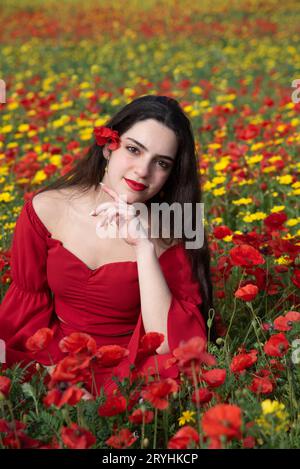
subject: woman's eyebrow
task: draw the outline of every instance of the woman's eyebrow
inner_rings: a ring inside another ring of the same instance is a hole
[[[132,141],[137,145],[139,146],[146,151],[148,151],[148,150],[144,145],[132,138],[128,137],[127,138],[127,139]],[[173,161],[175,160],[171,157],[166,155],[162,155],[156,154],[158,155],[154,155],[158,157],[167,159],[171,161]]]

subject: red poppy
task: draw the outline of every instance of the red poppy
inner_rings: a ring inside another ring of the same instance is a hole
[[[122,428],[117,434],[113,435],[105,441],[106,444],[114,448],[118,449],[127,448],[133,444],[137,439],[133,434],[128,428]]]
[[[284,334],[281,332],[270,337],[270,338],[266,343],[264,346],[264,351],[267,355],[271,356],[280,357],[284,356],[287,352],[289,347],[289,343]]]
[[[106,346],[102,346],[97,350],[96,355],[98,364],[104,367],[111,367],[116,366],[120,363],[123,358],[129,355],[129,350],[125,348],[118,345],[104,345]]]
[[[231,404],[218,404],[211,408],[204,413],[202,420],[202,427],[205,434],[212,438],[219,438],[224,435],[229,440],[235,437],[240,438],[241,436],[241,424],[242,426],[241,410],[238,406]]]
[[[47,407],[54,405],[59,408],[66,404],[71,405],[69,406],[75,405],[79,402],[84,394],[84,391],[76,386],[70,386],[63,392],[56,388],[49,391],[43,399],[43,404]]]
[[[194,391],[191,398],[193,403],[197,404],[197,397],[200,404],[204,404],[210,402],[213,396],[213,393],[206,388],[198,388],[198,390],[194,390]]]
[[[63,352],[74,353],[82,353],[95,354],[97,346],[95,341],[89,334],[78,332],[74,332],[69,335],[63,338],[59,343],[59,347]]]
[[[85,380],[89,378],[90,374],[89,366],[91,358],[89,357],[81,357],[77,355],[69,355],[60,361],[55,367],[51,375],[51,380],[49,384],[49,389],[55,386],[57,382],[68,382],[72,384],[79,382],[85,382]]]
[[[291,278],[292,281],[297,288],[300,288],[300,269],[295,269],[294,272],[293,276]]]
[[[158,382],[153,382],[147,385],[146,389],[141,391],[141,395],[144,399],[148,401],[156,408],[162,410],[167,408],[169,404],[168,399],[169,394],[174,393],[172,392],[177,392],[179,387],[177,383],[174,379],[170,378],[165,379]]]
[[[288,331],[292,329],[293,322],[297,322],[300,321],[300,313],[295,311],[290,311],[283,316],[281,316],[277,317],[274,321],[274,327],[276,330],[283,331]]]
[[[190,446],[194,445],[199,443],[199,435],[197,431],[192,427],[188,425],[186,425],[177,431],[175,435],[169,440],[167,447],[167,449],[190,449]]]
[[[149,332],[144,335],[140,340],[140,346],[139,353],[141,353],[150,354],[150,355],[155,353],[157,348],[164,342],[164,334],[156,332]]]
[[[254,377],[249,387],[249,389],[253,392],[257,394],[267,394],[272,392],[273,390],[273,384],[271,380],[266,376],[264,377]]]
[[[120,414],[126,411],[126,400],[124,396],[120,395],[109,395],[107,398],[105,403],[99,406],[98,411],[99,416],[104,417],[108,417]]]
[[[210,354],[206,352],[206,341],[201,337],[193,337],[193,338],[182,344],[177,348],[173,350],[173,356],[178,360],[178,366],[183,367],[191,365],[192,360],[193,361],[199,364],[214,365],[216,364],[216,359]]]
[[[280,211],[282,212],[272,213],[263,220],[264,223],[267,228],[272,231],[273,230],[279,230],[283,228],[282,226],[285,221],[287,220],[287,216],[284,211]]]
[[[258,292],[259,291],[257,286],[252,284],[248,284],[245,286],[240,288],[236,291],[234,295],[235,297],[244,301],[250,302],[251,301],[257,296]]]
[[[0,395],[1,397],[1,393],[7,398],[10,391],[11,386],[11,382],[10,378],[9,378],[5,376],[0,375]]]
[[[232,231],[225,225],[221,225],[223,226],[218,226],[214,228],[213,235],[218,239],[223,239],[223,238],[232,234]]]
[[[113,150],[114,150],[120,147],[120,138],[118,132],[107,127],[104,126],[94,127],[94,135],[96,139],[97,145],[102,146],[106,144],[108,142],[110,142],[108,148],[108,149]]]
[[[143,424],[143,420],[145,424],[151,423],[152,422],[154,417],[154,413],[152,411],[148,410],[147,409],[143,410],[140,408],[134,411],[131,416],[128,417],[129,421],[135,424]]]
[[[47,348],[52,339],[54,334],[53,330],[52,330],[48,328],[41,328],[33,335],[26,340],[25,346],[28,350],[36,352],[44,349]]]
[[[203,380],[211,387],[215,388],[220,386],[225,382],[226,376],[226,370],[224,369],[216,368],[202,373],[201,378]]]
[[[234,357],[233,358],[230,365],[230,370],[234,373],[240,373],[244,371],[246,369],[252,366],[257,360],[257,355],[258,351],[254,349],[248,353],[242,352],[238,354]]]
[[[254,437],[252,436],[248,436],[242,439],[242,444],[243,448],[251,449],[255,447],[256,441]]]
[[[96,443],[96,439],[94,435],[89,431],[84,428],[80,427],[75,423],[71,423],[69,427],[63,427],[61,430],[61,437],[63,442],[68,448],[73,449],[85,449],[89,448]]]
[[[265,263],[265,260],[258,250],[251,246],[246,244],[242,244],[233,248],[229,251],[229,255],[231,260],[231,263],[236,266],[242,266],[246,267]]]

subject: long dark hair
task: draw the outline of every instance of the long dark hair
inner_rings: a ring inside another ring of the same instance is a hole
[[[163,188],[163,198],[158,193],[145,204],[166,202],[170,205],[174,202],[181,204],[183,214],[184,203],[191,202],[192,210],[192,229],[195,230],[197,203],[200,203],[202,198],[199,171],[192,127],[189,120],[176,100],[167,96],[145,95],[134,100],[126,105],[107,122],[105,126],[117,131],[120,136],[136,123],[148,119],[155,119],[174,131],[177,137],[178,147],[174,165],[168,178]],[[88,150],[85,156],[77,161],[74,167],[68,172],[55,181],[38,191],[39,192],[76,186],[84,192],[92,188],[97,189],[99,182],[103,180],[107,160],[103,156],[102,147],[94,142]],[[205,229],[203,246],[198,249],[187,249],[186,251],[191,264],[194,279],[198,282],[202,301],[199,312],[203,313],[206,323],[213,309],[213,295],[210,268],[210,253]],[[210,339],[214,341],[216,336],[214,321],[210,329]],[[174,224],[171,216],[170,221],[171,244],[174,239]],[[186,238],[183,229],[182,242],[192,241]]]

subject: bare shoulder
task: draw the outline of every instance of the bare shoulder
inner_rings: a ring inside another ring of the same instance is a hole
[[[63,207],[66,201],[66,195],[63,191],[54,189],[56,190],[49,190],[36,194],[32,199],[32,204],[35,211],[37,215],[50,232],[57,223],[60,218],[60,214],[62,213]]]

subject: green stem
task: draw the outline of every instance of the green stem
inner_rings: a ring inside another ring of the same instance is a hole
[[[155,416],[154,423],[155,421],[154,428],[154,434],[153,445],[153,449],[156,449],[157,435],[157,427],[158,421],[157,423],[158,417],[157,419],[158,415],[158,410],[159,409],[155,408]]]
[[[192,369],[193,379],[194,383],[196,398],[197,418],[198,427],[199,439],[199,448],[201,448],[203,444],[201,430],[201,426],[200,407],[200,403],[198,389],[198,385],[196,373],[194,360],[193,359],[191,363]]]

